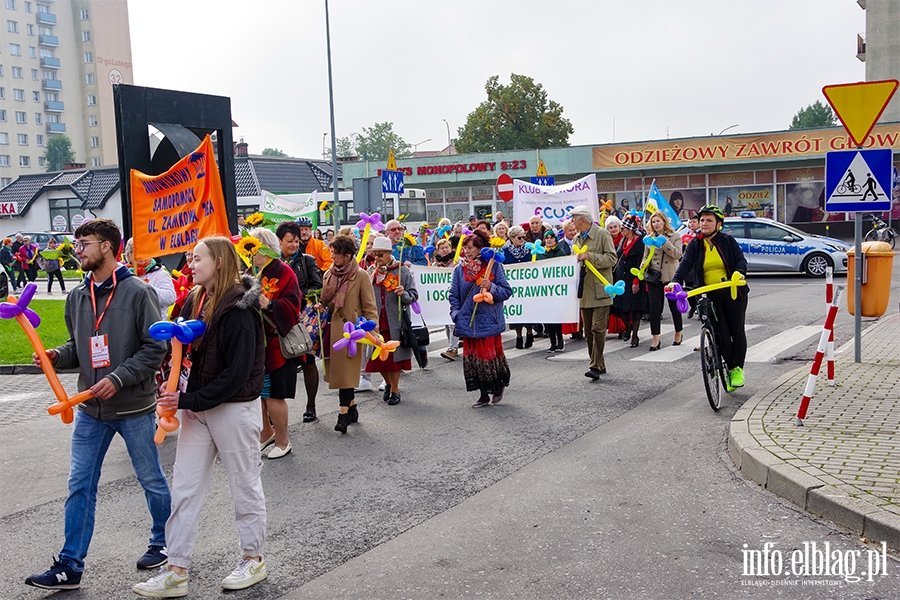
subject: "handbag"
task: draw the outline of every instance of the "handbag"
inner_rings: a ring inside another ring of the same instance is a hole
[[[660,283],[661,279],[661,271],[654,269],[649,268],[645,271],[644,278],[644,282],[652,284],[656,284]]]
[[[317,314],[313,304],[307,304],[305,308],[301,311],[300,318],[301,322],[305,327],[312,341],[312,347],[308,352],[321,357],[321,331],[330,319],[330,308],[325,307],[325,310]]]
[[[402,310],[402,320],[400,334],[400,348],[410,348],[427,347],[430,343],[430,334],[423,317],[422,320],[423,326],[413,326],[407,310]]]
[[[305,325],[299,322],[294,325],[286,335],[282,336],[274,322],[267,316],[263,313],[263,318],[275,329],[277,334],[281,351],[285,359],[289,359],[296,358],[310,352],[313,347],[313,343]]]

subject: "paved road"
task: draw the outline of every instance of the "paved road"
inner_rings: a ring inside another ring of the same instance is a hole
[[[647,361],[646,344],[634,350],[610,339],[609,376],[595,385],[583,378],[584,361],[546,360],[545,348],[508,352],[515,380],[502,405],[476,411],[468,408],[474,397],[461,393],[461,365],[435,361],[431,369],[403,376],[403,404],[390,408],[372,394],[361,394],[360,425],[341,438],[332,429],[336,414],[336,395],[325,391],[319,399],[320,424],[299,424],[302,402],[292,402],[292,456],[266,464],[264,479],[269,509],[267,556],[271,579],[241,597],[336,597],[338,588],[358,597],[421,597],[478,595],[501,597],[671,597],[751,594],[809,597],[788,588],[762,590],[741,584],[741,548],[758,549],[769,540],[788,550],[808,541],[830,541],[845,550],[867,550],[840,530],[816,521],[733,473],[722,446],[729,418],[742,399],[796,365],[761,362],[748,365],[749,384],[717,415],[706,407],[690,349],[663,362]],[[51,400],[40,377],[9,376],[0,399],[0,516],[0,535],[20,559],[0,563],[0,598],[37,598],[43,595],[20,584],[25,574],[46,568],[61,542],[61,516],[65,490],[68,428],[41,412]],[[106,464],[99,498],[98,523],[82,590],[72,598],[122,598],[141,576],[132,566],[146,540],[147,510],[121,444],[115,441]],[[772,337],[795,326],[815,326],[824,316],[822,284],[777,276],[752,281],[750,345],[769,344]],[[216,584],[231,568],[237,552],[225,479],[218,473],[204,511],[191,585],[193,598],[221,597]],[[896,577],[842,590],[885,598],[898,597]],[[799,329],[793,342],[780,353],[784,357],[803,356],[814,340]],[[169,470],[174,456],[174,439],[162,446],[163,462]],[[847,338],[848,317],[842,316],[837,329],[838,344]],[[685,337],[696,335],[697,322],[690,321]],[[583,346],[570,344],[568,352],[575,356]]]

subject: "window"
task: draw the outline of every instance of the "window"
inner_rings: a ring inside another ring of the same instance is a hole
[[[41,146],[45,145],[44,144],[44,136],[41,134],[37,134],[36,137],[36,145]]]
[[[9,20],[7,22],[7,28],[8,32],[13,33],[17,33],[19,32],[18,23],[17,21]]]
[[[90,127],[94,127],[98,126],[98,117],[94,115],[90,115],[92,116],[89,116],[89,125]]]
[[[8,185],[12,182],[12,178],[10,177],[0,177],[0,188],[2,188]]]
[[[50,12],[50,8],[48,5],[38,4],[36,6],[38,13],[47,14],[51,13]]]
[[[0,122],[5,122],[7,119],[6,110],[0,109]],[[2,98],[2,94],[0,94],[0,98]],[[2,91],[2,88],[0,88],[0,91]]]
[[[31,70],[32,80],[34,81],[38,81],[39,79],[39,73],[38,69],[33,69]]]
[[[21,49],[19,44],[10,43],[9,46],[10,50],[9,51],[11,56],[21,56]]]
[[[41,167],[45,167],[46,165],[46,161],[45,157],[41,156],[39,157],[38,158],[38,166]]]
[[[24,101],[25,97],[23,89],[14,89],[14,100],[19,101]]]
[[[90,106],[94,106],[97,104],[96,95],[88,95],[87,98],[87,105]]]
[[[95,82],[95,75],[92,73],[87,73],[85,76],[86,85],[93,85]]]
[[[22,68],[17,66],[13,66],[11,69],[12,77],[16,79],[22,79],[23,77],[23,72]]]
[[[5,132],[0,132],[0,145],[8,145],[9,143],[9,134]]]
[[[94,148],[98,148],[99,146],[99,137],[97,136],[94,136],[90,137],[90,147]]]
[[[17,123],[23,124],[27,123],[27,119],[26,114],[24,111],[16,111],[15,114],[15,119]]]
[[[54,54],[52,49],[46,48],[41,48],[39,51],[39,56],[42,58],[50,58],[54,57]]]
[[[55,102],[59,101],[58,98],[58,93],[54,92],[45,92],[45,101],[51,102]]]
[[[42,35],[53,35],[53,29],[49,27],[39,25],[38,30],[39,34]]]
[[[29,57],[32,58],[36,58],[37,56],[37,51],[35,47],[29,46]]]
[[[3,65],[0,65],[0,77],[4,76],[3,75]]]
[[[86,9],[82,9],[80,12],[80,19],[83,21],[89,20],[89,11]]]
[[[749,229],[749,238],[757,240],[783,242],[785,236],[790,235],[788,232],[778,227],[772,226],[762,223],[751,222],[747,224]]]
[[[32,3],[28,1],[26,1],[25,3],[24,1],[25,8],[25,12],[28,13],[32,13]]]
[[[5,99],[5,88],[1,87],[0,88],[0,99]]]
[[[46,70],[42,72],[42,76],[44,80],[56,80],[57,76],[55,71],[48,71]]]
[[[38,91],[33,91],[33,101],[39,103],[40,101],[40,92]]]
[[[42,113],[35,113],[35,124],[39,124],[38,125],[42,124]]]
[[[28,156],[20,156],[19,159],[19,166],[22,167],[30,167],[30,157]]]
[[[89,64],[93,63],[93,56],[92,52],[85,52],[84,55],[84,63]]]
[[[10,156],[8,155],[0,155],[0,166],[6,166],[6,167],[10,166]]]
[[[82,31],[82,42],[89,42],[91,39],[90,31],[88,30],[84,30],[86,31]]]
[[[92,167],[100,167],[101,165],[101,159],[97,157],[95,157],[91,159],[91,163]]]
[[[12,10],[16,10],[16,4],[15,0],[6,0],[5,3],[7,9]]]
[[[32,36],[34,36],[34,26],[31,24],[26,24],[26,29],[27,35]]]
[[[23,146],[27,146],[28,144],[28,136],[27,134],[23,134],[19,133],[21,134],[17,134],[17,141],[18,145]]]
[[[46,115],[46,122],[48,123],[52,123],[56,124],[60,123],[59,116],[58,114],[52,113]]]

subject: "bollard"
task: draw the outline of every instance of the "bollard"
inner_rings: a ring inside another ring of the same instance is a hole
[[[827,383],[831,388],[836,386],[834,378],[834,332],[832,326],[827,344],[826,358],[827,360]],[[833,267],[826,267],[825,277],[826,289],[826,302],[829,307],[833,299]]]
[[[839,296],[843,288],[842,286],[838,286],[833,298],[820,339],[801,402],[797,415],[796,422],[796,426],[803,426],[802,418],[805,418],[815,386],[815,382],[819,372],[824,355],[826,351],[829,338],[832,334],[833,326],[837,312]]]

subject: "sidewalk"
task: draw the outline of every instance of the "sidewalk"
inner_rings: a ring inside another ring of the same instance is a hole
[[[810,369],[810,364],[788,373],[746,402],[732,419],[728,443],[729,454],[743,474],[772,492],[815,514],[833,521],[864,537],[886,541],[891,548],[900,549],[900,342],[900,320],[892,304],[889,313],[862,334],[862,363],[854,363],[853,340],[835,355],[835,388],[826,383],[826,364],[822,366],[803,426],[795,425],[796,416]]]

